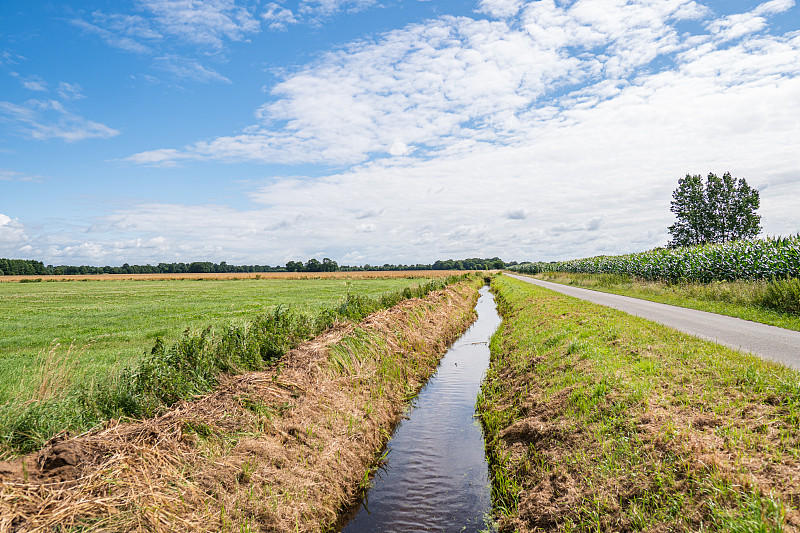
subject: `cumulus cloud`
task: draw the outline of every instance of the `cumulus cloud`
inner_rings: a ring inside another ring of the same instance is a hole
[[[517,15],[521,8],[523,3],[522,0],[480,0],[478,3],[478,11],[489,14],[494,17],[499,18],[508,18]]]
[[[527,218],[529,213],[528,213],[527,209],[521,208],[523,209],[516,209],[505,212],[504,217],[511,220],[523,220]]]
[[[325,55],[317,62],[289,75],[272,89],[274,100],[261,106],[257,115],[261,122],[238,134],[198,142],[181,149],[181,157],[232,161],[251,160],[260,162],[353,164],[365,161],[378,154],[424,156],[454,150],[469,150],[474,142],[512,142],[524,135],[528,124],[520,118],[562,111],[563,106],[593,105],[636,78],[657,56],[676,53],[687,48],[672,23],[699,16],[703,9],[693,0],[646,1],[620,4],[589,0],[562,7],[545,0],[521,7],[518,23],[453,17],[444,17],[384,34],[373,42],[359,42]],[[553,102],[553,95],[565,92],[574,98]]]
[[[528,2],[485,0],[478,6],[491,20],[445,16],[344,46],[285,76],[257,112],[257,122],[244,130],[178,147],[167,147],[130,156],[133,163],[163,166],[199,160],[340,165],[313,177],[277,177],[251,191],[247,210],[221,205],[135,204],[96,222],[96,241],[107,251],[130,245],[142,258],[189,257],[267,262],[293,260],[323,251],[328,256],[362,262],[418,262],[450,256],[476,256],[545,260],[641,250],[666,243],[670,194],[685,173],[729,172],[763,188],[761,212],[767,234],[797,231],[796,198],[800,197],[800,122],[800,32],[771,33],[769,15],[794,5],[785,0],[768,1],[731,24],[733,15],[717,18],[701,3],[688,0]],[[678,29],[687,20],[701,21],[694,35]],[[734,38],[736,23],[748,30]],[[135,236],[150,247],[117,235]]]
[[[20,246],[27,241],[23,225],[17,219],[13,219],[5,214],[0,213],[0,251],[4,251],[8,255],[12,255],[16,247]]]

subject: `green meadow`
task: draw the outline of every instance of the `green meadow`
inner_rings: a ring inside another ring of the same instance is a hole
[[[134,362],[153,347],[158,336],[168,344],[178,339],[184,331],[244,322],[261,314],[272,312],[279,306],[289,307],[302,312],[312,312],[342,300],[348,293],[372,297],[427,281],[422,279],[398,278],[376,279],[288,279],[116,281],[111,280],[27,283],[0,283],[0,404],[12,399],[16,402],[36,397],[44,369],[49,366],[66,381],[72,383],[91,382]]]

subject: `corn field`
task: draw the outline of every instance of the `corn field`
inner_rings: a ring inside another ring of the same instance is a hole
[[[684,281],[708,283],[713,281],[762,280],[800,278],[800,234],[793,236],[741,241],[736,242],[669,249],[660,248],[640,253],[615,256],[602,256],[559,262],[542,263],[526,263],[508,268],[521,273],[534,274],[545,272],[594,273],[625,274],[642,279],[663,281],[672,283]]]

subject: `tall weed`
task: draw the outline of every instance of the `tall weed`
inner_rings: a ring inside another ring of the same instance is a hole
[[[762,305],[785,312],[800,315],[800,279],[794,278],[789,279],[780,279],[772,280],[767,284],[761,300]]]

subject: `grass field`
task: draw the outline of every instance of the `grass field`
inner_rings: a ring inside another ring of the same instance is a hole
[[[706,283],[686,283],[672,284],[656,281],[639,280],[626,275],[547,272],[534,275],[538,279],[667,304],[725,315],[793,330],[800,331],[800,314],[778,310],[771,305],[770,283],[762,281],[726,281]],[[786,294],[784,299],[794,300],[794,305],[781,305],[784,309],[800,308],[800,302],[795,294]]]
[[[800,476],[800,373],[633,316],[503,276],[493,281],[503,322],[491,342],[492,361],[478,406],[487,434],[487,450],[493,474],[493,498],[500,522],[498,532],[559,531],[702,531],[776,532],[800,530],[800,508],[796,483]]]
[[[365,277],[303,279],[255,278],[248,279],[162,280],[110,280],[0,284],[0,404],[11,398],[23,401],[35,395],[40,386],[38,368],[50,359],[57,359],[66,378],[75,382],[84,382],[114,371],[131,362],[152,348],[156,337],[163,337],[167,342],[177,339],[183,331],[244,320],[279,306],[290,306],[303,311],[310,311],[335,303],[349,293],[374,296],[421,282],[426,278],[388,277],[370,279]]]

